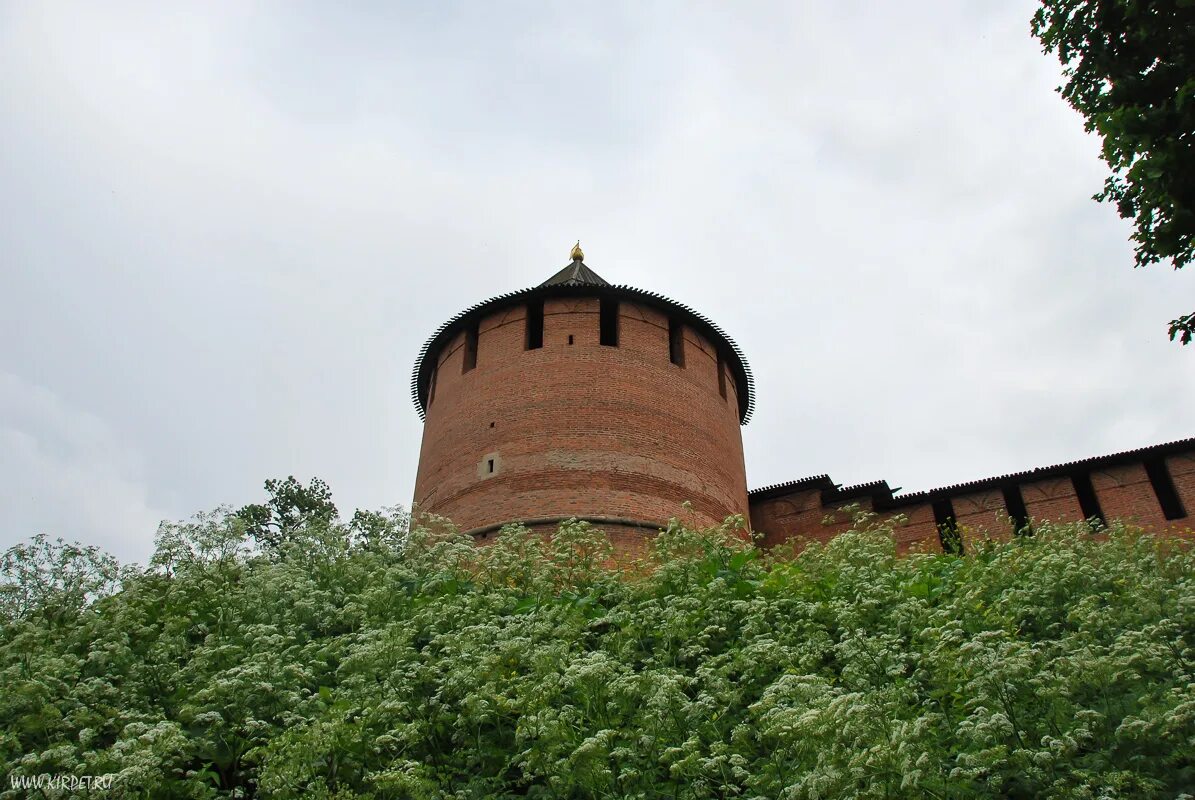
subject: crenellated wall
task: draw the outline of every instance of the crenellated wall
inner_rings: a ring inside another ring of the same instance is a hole
[[[897,529],[898,549],[942,550],[941,528],[953,525],[962,532],[962,548],[974,547],[976,537],[1008,538],[1013,533],[1010,519],[1018,516],[1017,497],[1026,516],[1034,520],[1075,521],[1095,516],[1132,522],[1152,530],[1190,536],[1195,524],[1195,438],[902,496],[893,496],[886,481],[842,488],[823,475],[752,491],[749,496],[752,526],[767,547],[789,541],[825,541],[850,527],[849,521],[837,510],[853,503],[882,515],[903,514],[909,521]],[[829,514],[836,518],[829,524],[822,523]]]

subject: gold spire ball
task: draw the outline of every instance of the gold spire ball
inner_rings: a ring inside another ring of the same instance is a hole
[[[571,261],[583,261],[584,257],[584,254],[580,246],[579,239],[572,249],[570,255]]]

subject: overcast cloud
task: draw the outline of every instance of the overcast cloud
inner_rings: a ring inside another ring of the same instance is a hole
[[[882,478],[911,491],[1195,435],[1195,353],[1166,341],[1166,322],[1193,305],[1195,270],[1133,269],[1128,225],[1091,198],[1105,175],[1097,144],[1056,92],[1060,68],[1028,35],[1033,2],[690,4],[586,4],[0,3],[0,7],[0,547],[42,532],[100,545],[128,561],[148,558],[158,520],[261,499],[263,479],[291,474],[328,480],[342,509],[410,503],[422,427],[408,396],[409,370],[421,344],[442,321],[477,300],[540,282],[564,264],[574,239],[581,238],[589,265],[610,281],[662,292],[711,316],[741,344],[757,376],[758,412],[743,432],[751,487],[825,472],[846,485]]]

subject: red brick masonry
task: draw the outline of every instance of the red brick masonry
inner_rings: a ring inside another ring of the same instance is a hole
[[[822,525],[824,517],[853,502],[887,517],[899,513],[907,516],[908,524],[898,529],[898,545],[903,551],[910,548],[942,550],[939,520],[952,510],[952,520],[964,533],[963,547],[975,536],[1007,537],[1013,531],[1009,518],[1016,514],[1009,497],[1019,495],[1028,516],[1036,520],[1075,521],[1092,516],[1083,510],[1078,487],[1087,482],[1098,507],[1090,510],[1106,518],[1133,522],[1154,530],[1189,535],[1195,520],[1195,438],[902,496],[893,496],[885,481],[842,488],[823,475],[752,491],[749,496],[752,527],[763,534],[764,545],[773,545],[795,538],[824,541],[851,526],[842,513],[833,524]]]
[[[485,542],[504,524],[520,521],[545,532],[569,517],[583,518],[608,531],[620,553],[641,552],[651,534],[675,515],[692,526],[713,525],[741,513],[767,546],[796,539],[825,540],[851,526],[843,514],[826,526],[823,519],[852,502],[885,516],[903,514],[909,522],[898,529],[898,547],[937,550],[968,545],[975,536],[1006,537],[1027,520],[1124,519],[1158,531],[1188,532],[1195,509],[1195,438],[896,497],[884,481],[844,488],[822,475],[747,492],[740,425],[748,422],[755,401],[751,372],[736,344],[709,319],[667,298],[631,287],[611,285],[583,264],[578,247],[573,263],[539,286],[496,297],[450,318],[428,341],[415,364],[411,393],[425,424],[414,498],[416,510],[441,515]]]
[[[595,297],[557,297],[544,300],[542,348],[526,349],[527,304],[517,304],[480,318],[477,330],[475,367],[465,370],[468,331],[461,331],[436,354],[415,492],[416,508],[447,517],[462,529],[480,532],[503,523],[549,517],[614,518],[655,527],[682,513],[681,502],[691,502],[693,524],[714,525],[733,513],[747,515],[747,494],[736,381],[710,341],[684,326],[684,366],[670,361],[669,316],[655,307],[624,301],[618,305],[618,346],[599,344],[599,300]]]

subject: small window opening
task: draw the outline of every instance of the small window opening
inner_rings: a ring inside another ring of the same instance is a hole
[[[725,368],[721,352],[719,350],[717,360],[718,386],[720,395],[723,399],[727,399],[727,390],[726,383]]]
[[[493,474],[494,470],[495,463],[494,459],[488,459],[488,472]]]
[[[490,428],[494,428],[495,426],[495,422],[491,421],[489,425]]]
[[[568,344],[573,346],[574,342],[574,337],[571,333],[568,337]]]
[[[1084,472],[1072,475],[1071,480],[1082,512],[1086,520],[1097,519],[1101,525],[1106,525],[1106,520],[1093,486],[1089,473]]]
[[[529,350],[542,348],[543,344],[544,318],[544,310],[542,301],[528,304],[526,315],[525,344],[525,350]]]
[[[619,343],[619,304],[617,300],[603,297],[600,301],[600,344],[604,346],[618,347]]]
[[[1014,525],[1014,533],[1018,535],[1031,535],[1032,531],[1029,527],[1028,512],[1018,485],[1006,487],[1002,490],[1007,512]]]
[[[1145,469],[1164,516],[1168,520],[1180,519],[1186,516],[1186,512],[1178,495],[1164,458],[1155,458],[1144,462]]]
[[[951,499],[945,498],[932,503],[932,508],[942,547],[945,553],[961,555],[964,550]]]
[[[677,319],[669,319],[669,340],[670,358],[671,362],[683,368],[685,366],[683,325]]]
[[[427,406],[430,407],[435,398],[438,370],[438,366],[437,368],[433,368],[430,379]]]
[[[478,339],[479,333],[478,328],[478,324],[474,323],[466,332],[464,348],[462,372],[468,372],[476,367],[477,359]]]

